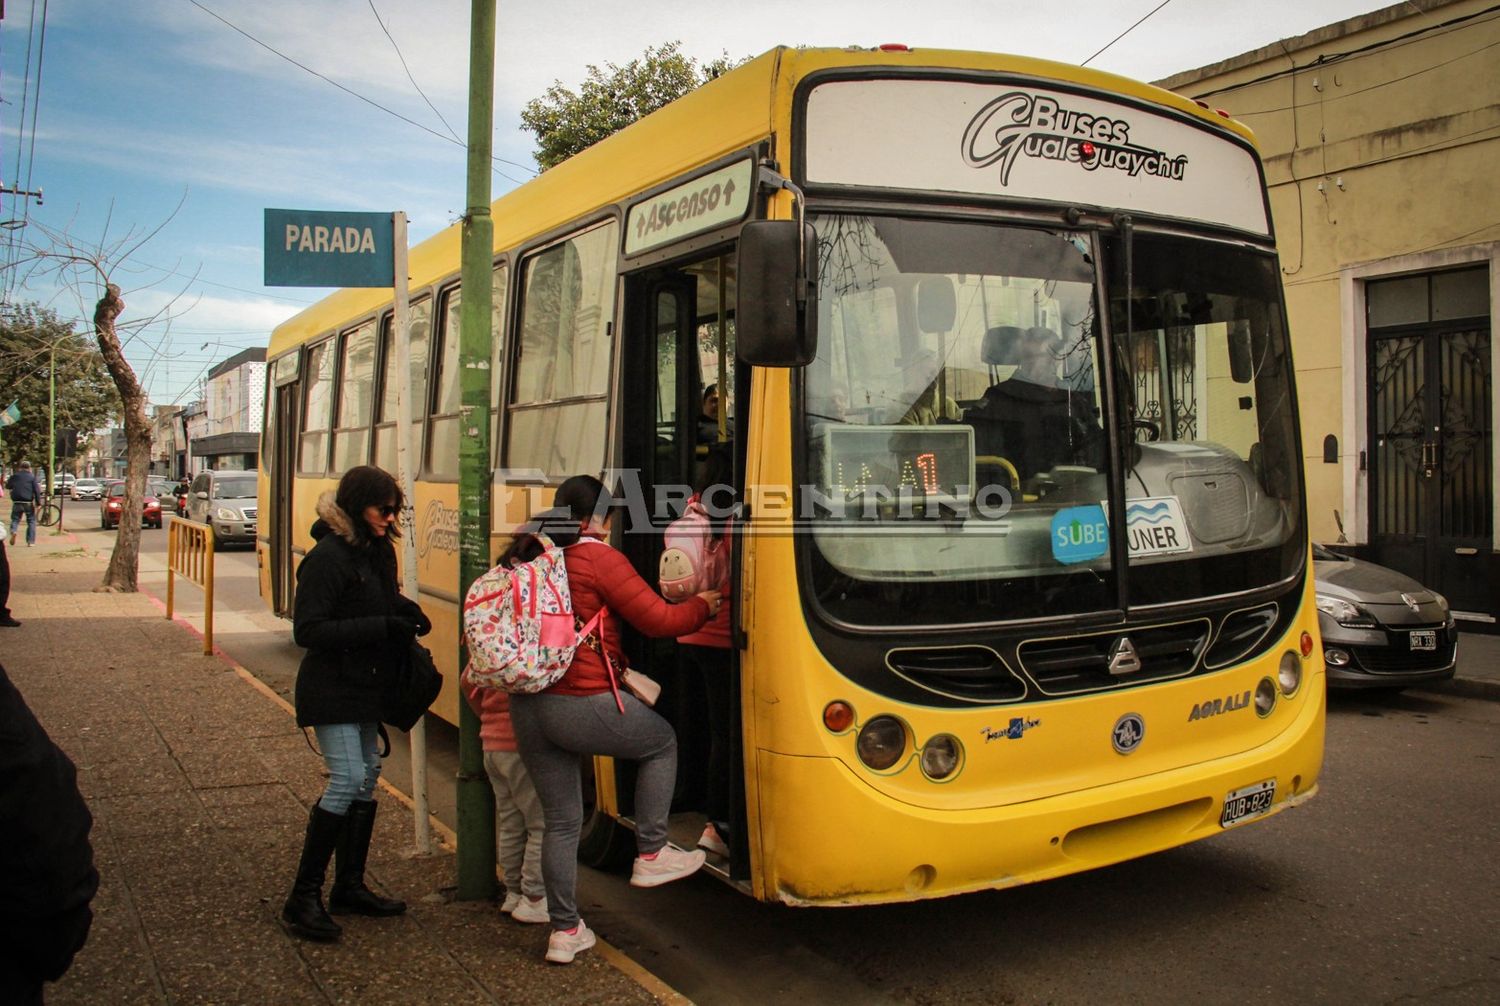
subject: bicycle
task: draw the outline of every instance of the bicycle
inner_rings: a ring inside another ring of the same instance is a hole
[[[59,505],[50,501],[44,501],[36,505],[36,517],[39,524],[48,527],[56,525],[61,518],[61,509]]]

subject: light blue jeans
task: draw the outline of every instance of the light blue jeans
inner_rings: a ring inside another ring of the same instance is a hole
[[[381,770],[379,751],[378,722],[332,724],[312,727],[329,773],[329,779],[318,805],[332,814],[344,815],[353,801],[371,801]]]

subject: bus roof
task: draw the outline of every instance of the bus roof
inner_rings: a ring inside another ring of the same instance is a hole
[[[1255,143],[1249,128],[1175,93],[1144,83],[1093,69],[1028,57],[944,49],[804,49],[777,47],[739,66],[493,201],[494,252],[506,250],[770,136],[777,122],[787,122],[797,82],[816,72],[843,68],[973,70],[1006,73],[1080,85],[1166,107]],[[391,302],[390,288],[345,288],[303,310],[274,330],[267,353],[271,356],[368,315]],[[410,248],[408,269],[412,290],[421,289],[456,272],[460,256],[461,224],[455,224]]]

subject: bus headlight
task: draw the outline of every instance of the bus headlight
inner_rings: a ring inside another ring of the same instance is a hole
[[[1302,662],[1297,653],[1293,651],[1286,651],[1281,659],[1278,671],[1278,681],[1283,695],[1290,697],[1296,693],[1301,684],[1302,672]]]
[[[892,716],[883,715],[871,719],[859,732],[856,745],[858,756],[867,767],[877,770],[890,769],[901,757],[906,747],[906,731],[901,722]]]
[[[1262,679],[1255,690],[1254,701],[1257,714],[1262,717],[1268,716],[1274,708],[1276,701],[1276,686],[1270,677]]]
[[[961,746],[956,738],[948,734],[940,734],[928,740],[922,748],[920,762],[922,770],[927,777],[934,780],[942,780],[951,775],[958,766],[961,756]]]

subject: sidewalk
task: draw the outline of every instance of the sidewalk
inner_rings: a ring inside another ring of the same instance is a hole
[[[375,890],[408,901],[407,915],[393,919],[342,918],[344,938],[331,946],[293,940],[275,922],[292,878],[309,807],[323,790],[322,760],[309,748],[283,701],[223,657],[201,655],[201,641],[146,594],[94,593],[104,567],[66,535],[54,538],[43,530],[35,547],[10,548],[13,611],[23,627],[0,630],[0,661],[52,738],[72,757],[95,821],[91,837],[101,881],[90,938],[61,982],[46,989],[48,1004],[221,1003],[648,1003],[686,1001],[604,942],[564,968],[542,962],[548,927],[515,924],[493,904],[452,902],[449,887],[457,873],[451,845],[426,858],[411,855],[412,811],[389,792],[382,792],[367,880]],[[202,606],[195,587],[178,592],[188,611]]]
[[[1432,690],[1500,702],[1500,634],[1464,631],[1464,623],[1459,622],[1460,633],[1455,677],[1450,681],[1432,686]]]

